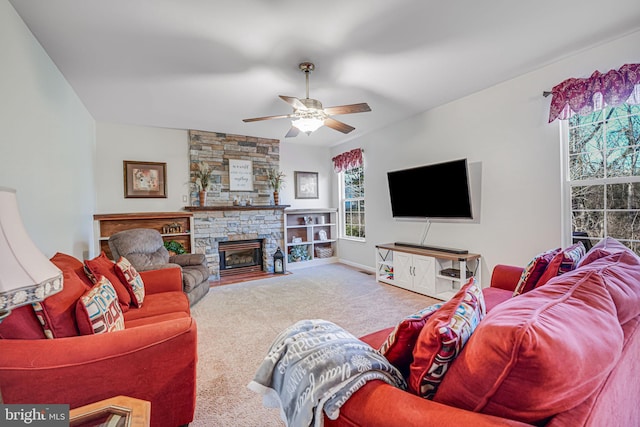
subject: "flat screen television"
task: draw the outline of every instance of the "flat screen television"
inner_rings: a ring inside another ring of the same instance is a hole
[[[467,159],[462,159],[446,162],[387,172],[392,212],[393,218],[417,219],[456,220],[473,219],[472,199],[471,195]]]

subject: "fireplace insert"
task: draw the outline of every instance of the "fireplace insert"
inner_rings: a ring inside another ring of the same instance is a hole
[[[254,240],[247,240],[219,242],[220,270],[220,276],[260,271],[263,269],[263,261],[262,240],[256,239]]]

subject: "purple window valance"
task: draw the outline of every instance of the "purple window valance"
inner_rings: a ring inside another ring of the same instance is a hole
[[[334,172],[339,173],[349,169],[361,166],[363,162],[362,148],[358,148],[338,155],[332,158],[334,166]]]
[[[617,106],[624,103],[633,104],[640,104],[640,64],[627,64],[616,70],[611,70],[604,74],[596,71],[588,78],[570,78],[555,86],[551,92],[553,96],[550,109],[549,123],[556,119],[566,120],[574,114],[585,115],[607,106]]]

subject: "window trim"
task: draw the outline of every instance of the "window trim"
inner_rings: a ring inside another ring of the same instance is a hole
[[[339,230],[339,237],[345,240],[357,242],[366,242],[366,232],[364,237],[347,236],[346,231],[346,216],[345,203],[348,199],[345,196],[345,171],[343,171],[338,173],[339,209],[340,216],[339,219],[340,223]],[[349,200],[360,200],[365,203],[365,197],[360,197],[362,198],[350,199]],[[364,164],[356,167],[362,167],[363,173],[363,180],[365,173]],[[364,214],[366,218],[366,208]],[[366,229],[366,220],[365,222],[365,231]]]

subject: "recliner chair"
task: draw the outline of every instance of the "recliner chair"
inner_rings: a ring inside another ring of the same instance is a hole
[[[108,243],[113,257],[116,262],[122,255],[139,271],[152,270],[178,266],[182,267],[183,289],[189,300],[191,306],[202,298],[209,291],[209,272],[204,254],[180,254],[171,256],[165,246],[161,235],[157,230],[138,228],[123,231],[113,234],[109,239]]]

